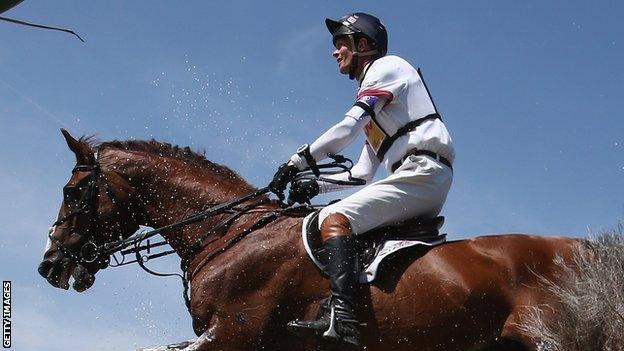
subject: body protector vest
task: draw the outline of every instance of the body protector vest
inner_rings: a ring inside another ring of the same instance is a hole
[[[355,105],[363,109],[371,118],[364,130],[366,137],[366,142],[371,146],[380,162],[382,162],[388,151],[396,140],[414,130],[425,122],[430,120],[441,119],[422,76],[420,69],[416,71],[420,78],[428,99],[431,104],[433,111],[422,117],[411,120],[397,128],[394,133],[389,132],[383,128],[375,111],[375,106],[380,96],[386,97],[384,108],[394,100],[395,94],[389,89],[360,89]],[[363,75],[362,83],[366,83],[366,76],[369,70],[377,62],[375,61],[370,63]],[[398,84],[387,84],[389,88],[394,86],[395,90],[397,85],[402,87],[406,84]],[[380,83],[378,80],[372,83]]]

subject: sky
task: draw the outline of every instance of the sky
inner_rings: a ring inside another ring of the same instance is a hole
[[[28,0],[2,15],[7,17],[72,28],[86,40],[85,44],[65,33],[46,31],[0,22],[0,278],[13,281],[13,350],[132,350],[144,346],[177,342],[194,337],[177,278],[155,278],[134,266],[100,271],[93,288],[82,294],[52,288],[36,272],[45,244],[47,228],[55,220],[74,160],[58,129],[67,128],[74,136],[93,135],[100,139],[155,139],[205,151],[207,159],[229,166],[258,188],[267,184],[277,167],[303,143],[310,142],[339,120],[354,101],[356,84],[338,73],[324,17],[338,18],[347,13],[361,11],[379,16],[389,31],[389,53],[399,55],[421,69],[455,144],[454,182],[442,213],[447,218],[444,230],[452,240],[497,233],[585,236],[616,228],[624,216],[624,126],[621,109],[624,98],[624,4],[620,1],[439,1],[225,1],[128,1]],[[153,263],[156,269],[176,271],[179,260],[172,258]],[[357,159],[363,140],[362,136],[343,153]],[[318,201],[345,196],[334,193]]]

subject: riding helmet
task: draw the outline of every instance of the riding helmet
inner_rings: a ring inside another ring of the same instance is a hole
[[[359,12],[357,13],[349,14],[343,17],[338,21],[326,18],[325,22],[328,29],[332,35],[334,44],[338,37],[345,36],[352,36],[356,38],[362,36],[368,39],[372,47],[380,56],[384,56],[387,52],[387,32],[385,27],[377,17],[365,13]],[[357,51],[356,47],[353,51]]]

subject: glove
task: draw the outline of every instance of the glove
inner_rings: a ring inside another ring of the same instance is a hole
[[[297,202],[302,204],[307,203],[314,197],[319,194],[319,187],[318,182],[314,179],[307,179],[303,178],[305,179],[296,180],[291,186],[289,193],[288,200],[288,204],[291,205]]]
[[[295,177],[298,172],[298,168],[294,165],[290,165],[287,163],[283,163],[278,169],[274,176],[272,181],[268,185],[270,191],[279,197],[280,200],[284,201],[284,191],[288,183],[295,179]]]

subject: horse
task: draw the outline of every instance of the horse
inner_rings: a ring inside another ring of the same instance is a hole
[[[366,350],[537,350],[536,342],[522,328],[527,309],[548,304],[552,298],[539,284],[540,276],[557,282],[556,256],[572,263],[572,251],[580,240],[566,237],[544,237],[533,235],[507,234],[484,236],[448,242],[432,248],[412,250],[394,258],[372,284],[361,285],[359,317],[362,322],[362,342]],[[308,257],[301,239],[302,216],[281,214],[260,226],[255,225],[271,212],[280,213],[280,203],[263,195],[265,200],[233,220],[221,230],[211,230],[232,213],[222,213],[182,227],[164,230],[160,233],[184,262],[190,286],[189,310],[197,340],[183,350],[309,350],[317,347],[336,348],[313,339],[302,339],[285,331],[288,320],[313,318],[328,292],[328,282]],[[208,160],[202,155],[191,150],[156,141],[112,141],[97,143],[86,137],[76,139],[65,130],[61,130],[69,148],[76,155],[76,164],[66,185],[56,224],[51,230],[39,273],[54,287],[68,289],[70,276],[74,278],[73,289],[82,292],[94,284],[95,274],[109,264],[109,257],[99,254],[92,260],[79,260],[87,241],[96,246],[133,235],[141,225],[155,228],[168,226],[194,213],[241,197],[256,190],[231,169]]]

